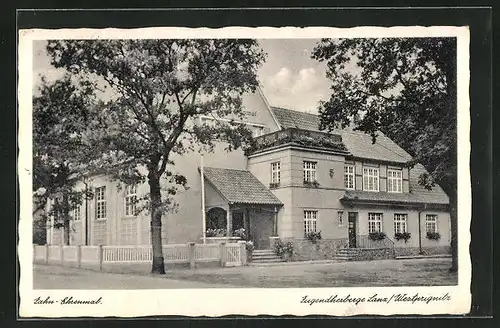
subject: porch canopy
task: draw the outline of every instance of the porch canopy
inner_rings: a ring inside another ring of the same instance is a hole
[[[206,197],[207,201],[205,210],[209,211],[216,208],[220,208],[227,212],[227,235],[231,236],[233,229],[233,215],[236,224],[257,239],[266,239],[271,235],[276,235],[277,229],[277,211],[283,204],[272,192],[249,171],[245,170],[204,167],[204,177],[209,184],[206,187]],[[209,195],[210,187],[220,196],[219,200],[214,201]],[[251,216],[253,220],[252,224],[250,221]],[[267,229],[267,221],[270,221]]]

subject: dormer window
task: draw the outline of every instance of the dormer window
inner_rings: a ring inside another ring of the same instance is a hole
[[[388,169],[387,174],[387,190],[388,192],[401,193],[402,191],[402,171],[400,170],[392,169]]]
[[[378,192],[379,190],[379,168],[365,167],[363,169],[363,190],[368,191],[373,191]]]

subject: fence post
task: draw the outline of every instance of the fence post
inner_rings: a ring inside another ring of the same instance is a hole
[[[188,255],[190,267],[190,269],[194,269],[195,267],[195,243],[193,242],[189,242],[191,243],[188,243],[189,248],[188,249]]]
[[[98,258],[99,266],[99,270],[102,271],[103,265],[103,246],[101,245],[99,245],[98,252]]]
[[[49,254],[49,245],[47,244],[45,244],[45,258],[44,260],[45,264],[48,264]]]
[[[240,249],[240,253],[241,265],[244,266],[247,264],[246,244],[246,242],[244,241],[239,241]]]
[[[225,242],[221,242],[219,248],[220,246],[220,253],[221,267],[224,267],[225,265],[225,259],[226,255],[225,253],[226,251]]]
[[[81,268],[81,245],[77,245],[77,267],[80,268]]]
[[[64,249],[63,247],[65,246],[61,245],[60,246],[60,260],[61,266],[64,266]]]

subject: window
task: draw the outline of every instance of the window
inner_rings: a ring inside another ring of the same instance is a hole
[[[344,168],[344,185],[346,189],[355,189],[355,175],[354,166],[352,165],[346,165]]]
[[[344,224],[343,211],[338,211],[338,224],[339,226],[343,226]]]
[[[368,213],[368,223],[369,233],[382,232],[382,213]]]
[[[271,164],[271,183],[280,183],[280,162],[274,162],[272,163]]]
[[[312,182],[316,181],[316,167],[317,163],[316,162],[308,161],[304,161],[304,182]]]
[[[437,227],[437,215],[431,214],[427,214],[426,217],[426,233],[434,233],[438,232]]]
[[[363,168],[363,189],[366,191],[379,191],[379,169],[377,168],[365,168],[367,167]]]
[[[255,137],[256,137],[260,136],[264,134],[264,128],[260,126],[251,125],[252,136]]]
[[[104,185],[103,187],[99,187],[95,189],[96,197],[96,219],[106,219],[107,212],[106,201],[106,188]]]
[[[77,221],[81,220],[81,210],[80,205],[76,205],[76,206],[73,211],[73,218],[76,222]]]
[[[312,232],[316,232],[317,222],[317,213],[319,212],[315,211],[307,210],[308,211],[304,211],[304,230],[305,234]]]
[[[137,203],[136,186],[134,185],[130,185],[126,187],[125,200],[125,216],[135,216],[136,214],[136,201]]]
[[[395,234],[399,233],[403,233],[407,232],[407,214],[394,214],[394,232]]]
[[[402,171],[400,170],[395,170],[389,169],[387,172],[387,191],[390,192],[402,192]]]

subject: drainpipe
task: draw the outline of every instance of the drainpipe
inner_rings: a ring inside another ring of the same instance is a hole
[[[87,245],[89,244],[88,239],[89,241],[88,218],[88,198],[87,196],[88,192],[88,188],[87,177],[84,177],[83,182],[85,186],[85,245]]]
[[[418,220],[419,238],[419,254],[422,255],[423,255],[422,243],[421,226],[421,213],[426,210],[426,204],[424,204],[424,208],[420,210],[419,209],[418,216]]]

